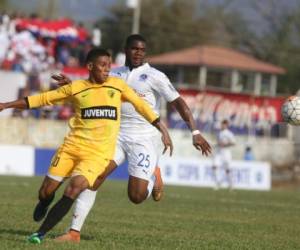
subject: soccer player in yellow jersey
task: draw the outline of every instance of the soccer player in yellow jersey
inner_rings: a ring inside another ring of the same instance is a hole
[[[166,128],[159,120],[159,118],[153,111],[147,103],[138,97],[132,89],[122,80],[118,78],[108,76],[110,70],[111,62],[110,54],[105,50],[97,48],[91,50],[87,56],[87,68],[89,71],[89,80],[78,80],[54,90],[20,100],[6,103],[0,103],[0,111],[9,108],[34,108],[48,105],[52,105],[63,100],[68,99],[73,105],[75,109],[75,116],[71,118],[69,122],[70,130],[69,134],[65,137],[64,142],[58,150],[51,163],[48,173],[41,186],[39,193],[39,202],[34,212],[34,218],[37,222],[44,217],[57,189],[61,184],[64,178],[71,177],[62,197],[51,209],[39,229],[28,238],[29,242],[34,243],[40,243],[45,234],[55,226],[68,212],[77,196],[84,190],[92,186],[99,175],[104,172],[109,162],[113,157],[120,124],[120,107],[122,101],[127,101],[133,104],[135,108],[148,122],[153,124],[162,134],[162,139],[165,146],[165,151],[169,147],[172,152],[172,143]]]

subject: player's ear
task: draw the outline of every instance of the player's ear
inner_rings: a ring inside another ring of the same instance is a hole
[[[90,72],[93,68],[93,64],[94,63],[90,62],[88,63],[87,64],[87,68]]]

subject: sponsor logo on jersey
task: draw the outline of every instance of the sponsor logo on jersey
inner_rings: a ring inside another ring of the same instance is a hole
[[[107,92],[110,97],[113,98],[115,94],[115,91],[113,90],[108,90]]]
[[[116,107],[110,106],[95,106],[97,107],[92,107],[81,109],[81,115],[82,119],[102,119],[117,120],[117,111]]]
[[[145,74],[143,74],[139,76],[139,80],[142,81],[147,81],[145,80],[149,77]]]
[[[134,88],[135,93],[140,97],[146,97],[146,94],[141,93],[137,92]]]

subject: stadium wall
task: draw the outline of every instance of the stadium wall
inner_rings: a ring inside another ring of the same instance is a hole
[[[29,146],[0,145],[0,175],[42,176],[45,175],[51,160],[55,152],[55,149],[36,148]],[[197,158],[183,157],[162,157],[160,164],[162,170],[162,174],[165,184],[176,185],[202,187],[213,187],[214,185],[212,170],[212,164],[211,160],[205,160]],[[268,163],[260,162],[252,162],[234,161],[232,165],[233,181],[235,188],[257,190],[269,190],[271,187],[271,168]],[[128,176],[127,169],[128,163],[126,162],[115,170],[109,178],[127,180]],[[226,187],[225,173],[222,169],[219,174],[223,184],[221,186]]]
[[[0,130],[6,133],[0,133],[0,144],[11,145],[30,145],[39,148],[57,148],[62,142],[64,137],[68,130],[67,121],[26,119],[18,118],[0,118]],[[250,141],[256,161],[267,161],[271,163],[271,165],[280,165],[289,164],[295,161],[296,156],[295,152],[295,148],[298,144],[289,138],[296,138],[293,134],[288,138],[251,137],[245,136],[236,136],[237,143],[232,150],[234,160],[242,160],[246,146],[247,146]],[[171,129],[170,133],[174,143],[174,157],[196,157],[201,159],[205,159],[192,145],[191,133],[185,130],[175,129]],[[210,141],[213,146],[217,143],[215,137],[210,134],[205,134],[205,137]]]

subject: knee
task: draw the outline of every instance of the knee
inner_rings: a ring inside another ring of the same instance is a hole
[[[53,195],[55,191],[51,186],[42,186],[39,191],[39,199],[46,199]]]
[[[128,196],[131,202],[135,204],[139,204],[143,202],[147,197],[147,194],[144,193],[139,191],[129,191],[128,194]]]
[[[69,186],[71,187],[67,187],[64,193],[64,195],[72,199],[76,199],[83,190],[81,188],[73,186]]]

